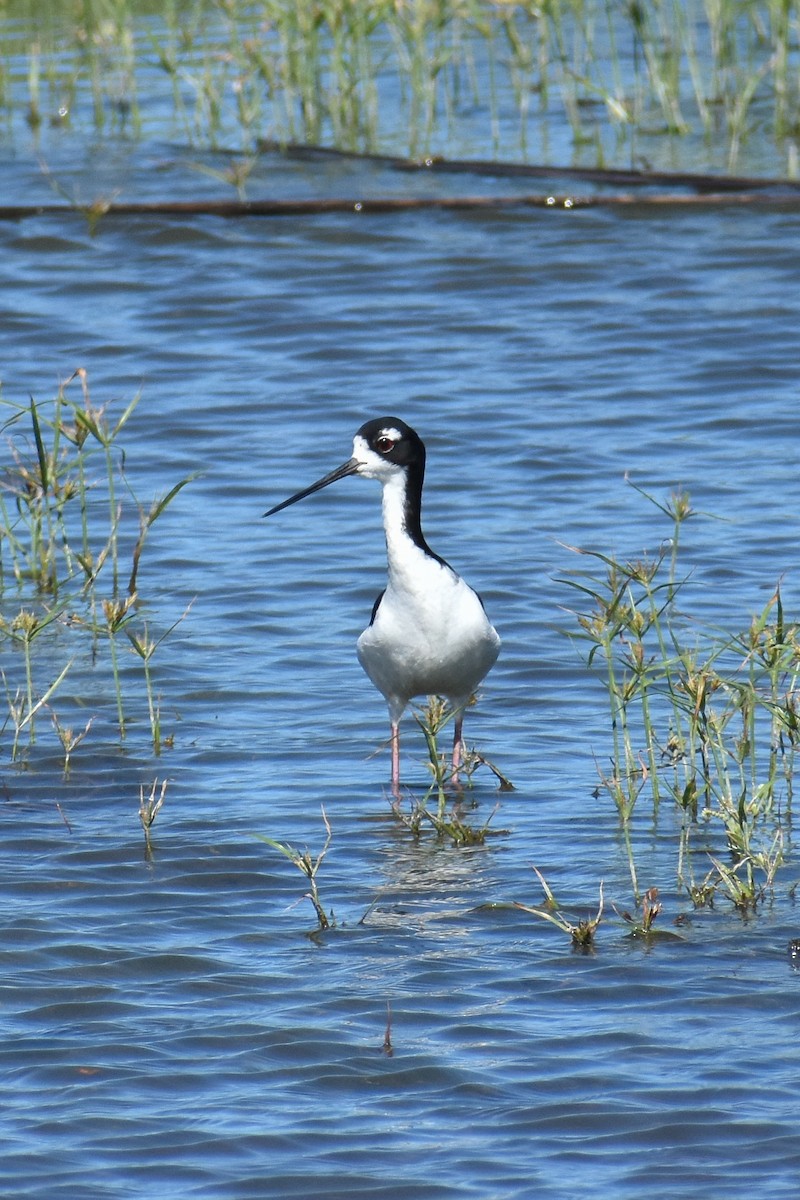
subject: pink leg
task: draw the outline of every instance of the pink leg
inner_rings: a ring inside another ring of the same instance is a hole
[[[391,721],[391,755],[392,759],[391,772],[391,784],[392,792],[397,799],[400,795],[400,758],[399,735],[399,722]]]
[[[454,737],[452,761],[453,770],[452,777],[455,784],[459,784],[459,770],[461,763],[462,748],[463,744],[462,739],[462,730],[464,713],[462,708],[456,716],[454,726]]]

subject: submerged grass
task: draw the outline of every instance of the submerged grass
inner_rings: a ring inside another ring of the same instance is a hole
[[[412,5],[392,0],[174,0],[157,6],[142,0],[6,0],[7,32],[0,36],[0,101],[10,113],[23,109],[30,127],[78,125],[125,136],[143,131],[153,95],[163,91],[165,106],[191,143],[208,147],[235,140],[239,149],[257,150],[260,139],[324,143],[347,149],[373,150],[388,145],[416,157],[443,151],[461,121],[468,120],[481,146],[498,147],[502,129],[515,128],[519,150],[527,157],[535,128],[540,157],[546,157],[551,118],[568,125],[575,149],[593,149],[598,159],[621,152],[646,158],[648,141],[691,133],[725,147],[732,168],[749,136],[770,136],[793,174],[800,128],[800,74],[797,67],[800,6],[796,0],[660,0],[646,5],[605,0],[416,0]]]
[[[574,949],[583,953],[591,953],[595,945],[597,930],[602,920],[604,905],[604,890],[602,880],[599,886],[599,900],[597,912],[594,916],[582,918],[575,921],[566,916],[557,901],[548,883],[540,871],[534,865],[533,869],[545,894],[545,906],[534,906],[514,901],[514,907],[548,922],[569,936]]]
[[[699,621],[684,607],[690,580],[678,574],[682,527],[695,515],[686,492],[675,492],[663,503],[646,496],[670,525],[656,555],[630,561],[571,547],[592,566],[571,573],[564,581],[579,599],[580,607],[571,610],[579,628],[572,633],[588,667],[600,677],[608,699],[611,752],[609,766],[598,765],[600,788],[615,804],[628,857],[635,902],[641,900],[632,834],[638,819],[665,821],[662,808],[669,803],[668,821],[677,834],[674,860],[677,879],[696,905],[708,905],[719,890],[742,912],[749,912],[770,893],[784,858],[793,807],[795,754],[800,743],[800,630],[784,613],[780,586],[742,631],[727,632]]]
[[[152,656],[176,625],[154,638],[144,614],[138,581],[140,560],[150,529],[190,478],[181,481],[146,510],[136,499],[126,472],[122,436],[139,400],[137,395],[117,416],[92,401],[85,371],[79,370],[60,388],[52,402],[15,403],[0,396],[6,452],[0,462],[0,665],[7,711],[1,730],[11,734],[7,750],[12,761],[23,757],[36,742],[38,721],[46,709],[64,755],[64,770],[68,772],[74,751],[89,735],[94,719],[87,720],[84,709],[103,705],[97,698],[99,676],[112,682],[119,739],[127,734],[126,681],[138,673],[124,669],[118,635],[126,633],[127,665],[138,655],[149,717],[151,746],[156,755],[164,742],[152,672]],[[62,698],[66,707],[83,711],[83,727],[76,733],[62,714]],[[63,697],[63,686],[68,676],[72,685],[70,697]],[[127,516],[132,510],[136,515],[137,531]]]
[[[482,824],[473,823],[468,816],[471,805],[469,798],[474,774],[479,767],[486,766],[498,781],[500,791],[513,790],[513,786],[497,767],[474,749],[463,749],[461,767],[456,778],[450,756],[440,752],[438,743],[439,735],[454,722],[456,713],[441,696],[430,696],[425,705],[414,710],[414,717],[423,734],[428,755],[427,764],[432,781],[422,797],[409,795],[406,806],[398,796],[392,800],[392,813],[415,837],[419,837],[424,829],[432,829],[438,838],[450,840],[456,846],[483,844],[491,831],[489,827],[496,807]]]
[[[326,834],[323,846],[319,853],[314,857],[307,847],[302,851],[290,844],[259,834],[255,835],[258,839],[277,851],[290,861],[308,881],[309,889],[305,896],[311,903],[317,919],[318,928],[320,932],[335,928],[336,920],[333,911],[326,912],[320,896],[317,878],[321,866],[329,850],[332,839],[331,827],[323,806],[321,811]]]
[[[160,781],[156,778],[152,782],[149,792],[146,792],[144,785],[140,785],[139,818],[144,833],[145,843],[145,856],[147,861],[151,861],[153,856],[152,831],[156,818],[164,803],[168,783],[166,779]]]

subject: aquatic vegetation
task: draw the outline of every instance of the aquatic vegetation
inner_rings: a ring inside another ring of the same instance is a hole
[[[473,776],[480,767],[484,766],[495,776],[500,791],[514,791],[514,785],[498,767],[473,747],[464,746],[458,773],[458,781],[454,781],[454,773],[451,758],[438,749],[438,737],[441,731],[454,721],[456,714],[443,697],[430,695],[425,704],[414,709],[414,719],[423,733],[428,753],[427,765],[432,775],[431,793],[435,793],[440,802],[444,799],[447,787],[460,787],[465,784],[471,788]],[[470,704],[475,704],[477,698],[473,696]]]
[[[537,876],[545,894],[546,903],[544,907],[534,906],[515,901],[513,907],[547,921],[569,936],[574,949],[587,953],[594,949],[596,932],[601,922],[604,908],[604,888],[601,880],[599,891],[599,902],[596,914],[574,922],[567,917],[558,903],[550,887],[541,872],[533,865],[533,870]]]
[[[1,103],[24,112],[30,127],[77,125],[124,136],[146,132],[153,96],[161,91],[177,125],[191,143],[207,147],[236,142],[236,150],[256,150],[260,140],[320,142],[350,149],[372,149],[391,144],[412,156],[441,153],[461,124],[468,123],[478,141],[495,149],[513,126],[521,155],[545,158],[554,121],[569,128],[576,153],[591,153],[596,159],[645,157],[654,138],[695,136],[725,147],[731,168],[750,134],[769,132],[791,175],[795,172],[800,109],[796,59],[797,15],[793,6],[761,0],[615,4],[608,0],[517,0],[414,0],[329,0],[299,4],[278,0],[174,0],[158,10],[140,0],[38,0],[8,0],[9,32],[0,38]]]
[[[659,898],[659,893],[657,887],[651,887],[644,892],[637,907],[641,913],[632,913],[626,909],[620,910],[614,904],[612,906],[624,923],[631,938],[639,939],[649,944],[652,940],[676,939],[680,940],[681,935],[672,930],[667,930],[657,926],[656,921],[662,911],[662,904]]]
[[[797,719],[800,676],[800,638],[797,624],[786,621],[779,587],[743,632],[725,633],[689,614],[677,603],[686,599],[689,579],[677,576],[682,527],[695,515],[686,492],[676,492],[664,504],[642,493],[672,525],[654,556],[625,561],[594,551],[573,549],[600,569],[573,572],[562,581],[581,597],[582,607],[572,610],[580,632],[569,631],[589,668],[602,680],[609,706],[611,749],[610,767],[598,764],[600,787],[615,804],[627,850],[634,897],[640,897],[631,838],[632,827],[646,795],[658,819],[663,800],[670,800],[677,827],[676,875],[697,905],[707,904],[720,887],[740,910],[752,909],[771,890],[784,858],[784,823],[791,820],[795,755],[800,735]],[[694,864],[703,862],[703,876],[698,882]]]
[[[387,1001],[387,1020],[383,1043],[381,1048],[384,1054],[388,1057],[392,1057],[394,1053],[392,1038],[392,1014],[390,1001]]]
[[[424,736],[428,756],[426,764],[432,776],[431,783],[422,797],[408,796],[409,809],[404,808],[402,797],[394,796],[391,805],[393,814],[415,837],[419,837],[424,827],[431,827],[438,837],[450,839],[453,844],[459,846],[482,844],[490,832],[489,825],[497,805],[482,824],[474,824],[468,820],[464,792],[471,790],[473,775],[479,766],[486,765],[500,782],[500,790],[513,790],[513,786],[497,768],[473,749],[465,750],[459,772],[459,778],[455,781],[451,757],[439,750],[438,736],[455,718],[455,712],[441,696],[430,696],[424,705],[414,708],[414,717]]]
[[[65,779],[69,777],[72,753],[88,735],[95,718],[90,718],[82,729],[76,732],[71,728],[62,726],[57,713],[52,711],[51,718],[53,725],[62,747],[64,755],[64,775]]]
[[[168,781],[165,779],[159,782],[157,778],[152,782],[149,792],[146,793],[144,785],[140,785],[139,817],[144,833],[146,859],[151,860],[153,851],[152,840],[152,828],[165,800]]]
[[[95,699],[98,674],[111,673],[119,738],[125,739],[128,724],[123,684],[124,669],[118,646],[119,633],[126,633],[126,645],[142,662],[152,748],[158,754],[163,740],[152,674],[152,656],[178,622],[154,638],[142,613],[138,579],[141,557],[152,526],[192,477],[183,479],[146,509],[136,498],[126,471],[121,436],[140,399],[137,394],[116,417],[91,399],[86,372],[78,370],[60,388],[50,404],[34,400],[22,405],[0,396],[7,452],[0,466],[0,649],[8,718],[13,734],[9,755],[15,760],[36,742],[38,717],[46,709],[64,753],[64,770],[68,772],[73,752],[87,737],[93,721],[82,715],[83,730],[76,734],[60,709],[61,687],[69,676],[73,694],[65,703],[73,708],[102,702]],[[132,531],[128,513],[135,513],[137,531]]]
[[[285,857],[305,876],[310,886],[306,896],[312,904],[317,918],[319,931],[324,931],[335,927],[336,921],[333,911],[326,912],[320,897],[317,876],[332,841],[332,830],[323,806],[321,810],[326,833],[326,839],[320,852],[314,858],[308,848],[301,851],[288,843],[279,841],[260,834],[254,835],[260,840],[279,852]]]
[[[152,743],[154,752],[159,755],[162,743],[162,735],[160,706],[154,690],[151,661],[156,651],[179,624],[183,621],[189,610],[188,607],[183,614],[157,638],[153,638],[149,632],[147,622],[143,621],[139,630],[125,629],[133,650],[142,661],[144,676]]]

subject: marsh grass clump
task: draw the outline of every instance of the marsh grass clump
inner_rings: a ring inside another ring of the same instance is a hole
[[[637,907],[640,911],[632,913],[626,909],[620,910],[614,904],[612,906],[624,923],[631,938],[640,940],[648,944],[656,940],[681,940],[681,935],[673,930],[667,930],[656,925],[656,921],[662,911],[662,905],[657,887],[651,887],[644,892]]]
[[[65,756],[65,772],[70,769],[72,754],[89,733],[95,713],[76,734],[61,710],[62,685],[68,676],[73,689],[69,704],[81,710],[94,702],[99,674],[112,680],[119,737],[125,738],[128,724],[123,683],[124,672],[118,644],[120,633],[126,634],[125,644],[142,662],[153,750],[157,753],[163,741],[152,676],[152,655],[176,625],[155,638],[142,614],[138,578],[141,556],[152,526],[191,477],[181,481],[147,508],[137,501],[126,472],[122,436],[139,400],[138,394],[114,417],[107,406],[97,406],[91,397],[85,371],[79,370],[60,388],[50,405],[32,399],[22,406],[0,396],[6,452],[0,464],[0,665],[8,715],[5,726],[13,731],[9,757],[16,759],[36,742],[38,717],[46,707]],[[131,530],[130,511],[135,511],[138,531]]]
[[[402,800],[396,797],[392,801],[392,813],[417,838],[426,827],[432,829],[439,838],[448,839],[456,846],[483,844],[491,831],[489,826],[497,805],[481,825],[469,820],[469,809],[475,805],[468,797],[472,789],[473,776],[480,766],[486,766],[499,782],[499,790],[513,790],[513,786],[498,768],[475,750],[464,750],[457,778],[450,757],[440,751],[438,741],[440,733],[454,721],[456,714],[441,696],[430,696],[424,706],[414,710],[414,717],[423,734],[428,755],[426,764],[431,775],[430,786],[421,798],[410,797],[410,808],[404,808]]]
[[[28,40],[0,36],[0,79],[5,106],[23,111],[30,129],[88,126],[107,135],[137,136],[144,128],[160,86],[174,123],[191,143],[209,148],[236,141],[238,150],[252,151],[261,141],[319,143],[349,150],[393,150],[418,158],[441,152],[463,120],[483,122],[476,137],[496,151],[502,137],[512,136],[527,157],[535,136],[545,159],[553,121],[568,125],[576,151],[593,151],[599,161],[619,151],[629,163],[657,139],[694,137],[725,149],[732,169],[749,137],[769,132],[790,173],[796,163],[800,105],[796,66],[797,16],[787,3],[610,4],[608,0],[520,0],[512,4],[499,0],[332,0],[294,5],[283,0],[195,0],[153,8],[133,0],[9,0],[4,11],[30,29]]]
[[[139,818],[143,829],[145,840],[145,856],[149,862],[153,855],[152,834],[152,829],[156,819],[164,803],[168,781],[165,779],[161,781],[154,779],[148,792],[145,791],[144,785],[140,785]]]
[[[333,911],[326,912],[321,900],[317,878],[318,873],[332,841],[332,830],[323,806],[321,810],[326,834],[325,841],[320,852],[314,857],[307,847],[302,852],[289,843],[279,841],[260,834],[255,835],[258,839],[279,852],[295,866],[308,881],[310,890],[304,895],[311,903],[317,918],[319,932],[336,927],[336,921]]]
[[[54,728],[61,744],[64,756],[64,765],[63,769],[65,780],[69,777],[71,766],[71,758],[74,751],[87,736],[95,718],[90,718],[81,730],[75,731],[70,727],[63,727],[56,712],[52,712],[51,717]]]
[[[677,877],[696,903],[708,903],[720,887],[742,912],[754,908],[771,889],[784,858],[783,823],[792,817],[794,761],[800,735],[797,722],[800,643],[797,625],[786,620],[779,586],[743,632],[726,633],[695,620],[678,604],[685,599],[689,580],[677,572],[683,525],[695,515],[686,492],[676,492],[664,504],[647,497],[672,526],[655,556],[623,561],[595,551],[575,550],[596,569],[575,571],[563,580],[580,598],[581,606],[571,610],[579,632],[570,631],[588,667],[602,680],[608,701],[611,744],[610,765],[598,765],[600,788],[615,804],[627,852],[635,901],[641,900],[630,833],[645,796],[654,815],[668,799],[679,830],[676,858]],[[712,873],[697,881],[694,865],[700,856]]]
[[[602,880],[599,889],[599,902],[597,911],[594,916],[582,918],[577,921],[571,920],[562,910],[545,878],[535,865],[532,868],[540,883],[545,895],[545,906],[533,906],[519,902],[514,902],[513,907],[547,921],[569,936],[574,950],[589,954],[594,949],[597,930],[601,922],[604,908],[604,892]]]

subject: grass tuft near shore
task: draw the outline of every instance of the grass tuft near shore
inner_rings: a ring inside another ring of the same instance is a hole
[[[128,730],[131,695],[144,692],[152,749],[157,755],[165,742],[153,673],[155,653],[177,624],[154,636],[145,614],[140,586],[140,564],[152,527],[192,477],[186,477],[147,507],[137,499],[123,449],[123,435],[138,403],[138,394],[118,413],[92,399],[85,370],[77,370],[50,401],[19,403],[0,397],[4,443],[0,460],[0,672],[6,712],[2,723],[3,745],[14,762],[29,756],[42,728],[54,730],[68,772],[76,749],[89,739],[104,692],[111,688],[118,738],[124,740]],[[63,710],[82,713],[82,726],[75,732]],[[131,669],[138,659],[142,672]]]
[[[632,889],[637,905],[642,898],[631,833],[639,819],[676,830],[674,863],[677,880],[697,907],[711,903],[716,894],[723,894],[743,913],[752,912],[771,892],[785,857],[794,801],[794,771],[800,739],[800,626],[786,617],[779,585],[759,612],[732,632],[708,625],[690,613],[690,579],[680,574],[680,548],[684,525],[695,515],[688,494],[679,490],[662,502],[648,497],[668,527],[655,555],[625,561],[596,551],[574,550],[587,564],[564,577],[576,603],[571,613],[578,628],[569,630],[586,664],[602,681],[608,705],[610,759],[598,763],[599,790],[614,803],[627,849]]]

